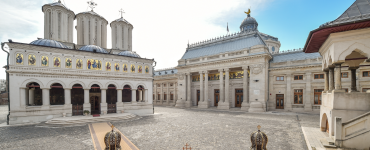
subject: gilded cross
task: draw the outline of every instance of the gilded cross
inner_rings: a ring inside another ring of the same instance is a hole
[[[122,8],[118,11],[121,13],[121,18],[123,18],[123,13],[125,13],[123,9]]]
[[[88,1],[87,0],[88,7],[92,8],[91,9],[92,12],[93,10],[97,5],[97,3],[92,0]]]

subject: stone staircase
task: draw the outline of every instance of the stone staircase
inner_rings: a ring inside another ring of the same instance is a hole
[[[61,125],[65,126],[72,125],[82,125],[90,123],[99,122],[108,122],[126,120],[136,118],[137,118],[137,115],[129,113],[124,113],[120,114],[112,114],[102,115],[99,117],[93,117],[92,115],[86,116],[80,116],[64,117],[56,118],[49,120],[48,121],[43,124],[45,125]]]

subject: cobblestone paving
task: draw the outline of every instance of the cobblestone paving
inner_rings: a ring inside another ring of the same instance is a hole
[[[269,136],[268,150],[305,150],[305,143],[300,126],[311,127],[319,127],[319,115],[297,113],[273,112],[260,113],[232,112],[190,109],[182,109],[162,107],[155,107],[155,113],[158,115],[145,116],[140,119],[121,122],[111,122],[140,149],[145,150],[153,149],[160,150],[170,149],[171,150],[181,149],[188,142],[193,149],[218,150],[230,150],[249,149],[250,145],[250,134],[257,129],[257,125],[262,125],[261,130]],[[94,149],[91,138],[88,126],[56,128],[49,128],[35,127],[35,125],[22,126],[0,127],[0,149]],[[298,116],[300,121],[296,121]]]
[[[248,149],[251,145],[250,138],[250,134],[257,130],[258,125],[262,126],[261,130],[268,135],[269,140],[267,148],[271,150],[304,150],[306,147],[302,131],[300,126],[311,127],[319,127],[319,115],[299,113],[274,113],[270,112],[266,113],[228,112],[222,111],[208,111],[192,109],[183,109],[160,107],[155,107],[155,113],[159,113],[159,115],[147,116],[141,119],[128,122],[114,122],[112,123],[140,149],[156,149],[160,150],[167,149],[181,149],[188,142],[193,149],[211,150],[231,150]]]

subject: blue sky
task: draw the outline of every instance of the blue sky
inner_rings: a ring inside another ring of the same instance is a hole
[[[110,22],[120,17],[119,9],[123,8],[125,11],[124,18],[134,25],[133,36],[133,51],[136,51],[143,58],[154,58],[157,63],[156,69],[172,67],[177,66],[177,62],[185,52],[188,41],[191,43],[225,35],[227,21],[231,32],[237,32],[241,23],[247,16],[244,12],[251,8],[251,16],[255,18],[259,24],[258,28],[260,32],[277,37],[281,43],[281,50],[303,48],[309,32],[317,28],[323,23],[334,20],[342,14],[355,0],[227,0],[175,0],[93,0],[99,4],[94,10]],[[42,5],[53,2],[53,0],[1,0],[0,3],[0,16],[2,16],[0,24],[0,42],[6,42],[8,38],[16,42],[29,43],[39,37],[43,38],[43,13],[41,10]],[[87,10],[86,0],[62,0],[63,3],[76,14]],[[2,66],[6,65],[6,55],[1,50],[0,55],[0,79],[5,79],[5,74]],[[111,42],[110,38],[111,32],[108,25],[108,48],[110,48]],[[74,41],[76,44],[76,32],[74,29]]]

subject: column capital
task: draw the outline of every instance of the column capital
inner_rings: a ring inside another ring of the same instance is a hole
[[[355,70],[359,68],[359,66],[355,67],[349,67],[348,70]]]
[[[205,74],[209,74],[209,71],[207,70],[204,71]]]
[[[203,71],[199,71],[199,74],[203,74]]]
[[[190,72],[189,73],[185,73],[185,75],[192,75]]]
[[[71,90],[73,88],[71,88],[67,87],[69,88],[64,88],[64,90]]]
[[[107,90],[109,88],[100,88],[100,90]]]
[[[242,69],[244,70],[248,70],[250,68],[247,66],[243,66]]]
[[[218,69],[219,72],[223,72],[223,69]]]
[[[50,90],[52,88],[48,87],[44,87],[39,89],[46,90]]]
[[[116,88],[116,90],[123,90],[123,88]]]
[[[82,88],[85,90],[90,90],[90,88]]]
[[[131,89],[131,91],[136,91],[138,89]]]
[[[231,70],[229,68],[225,68],[224,70],[225,72],[229,72]]]

